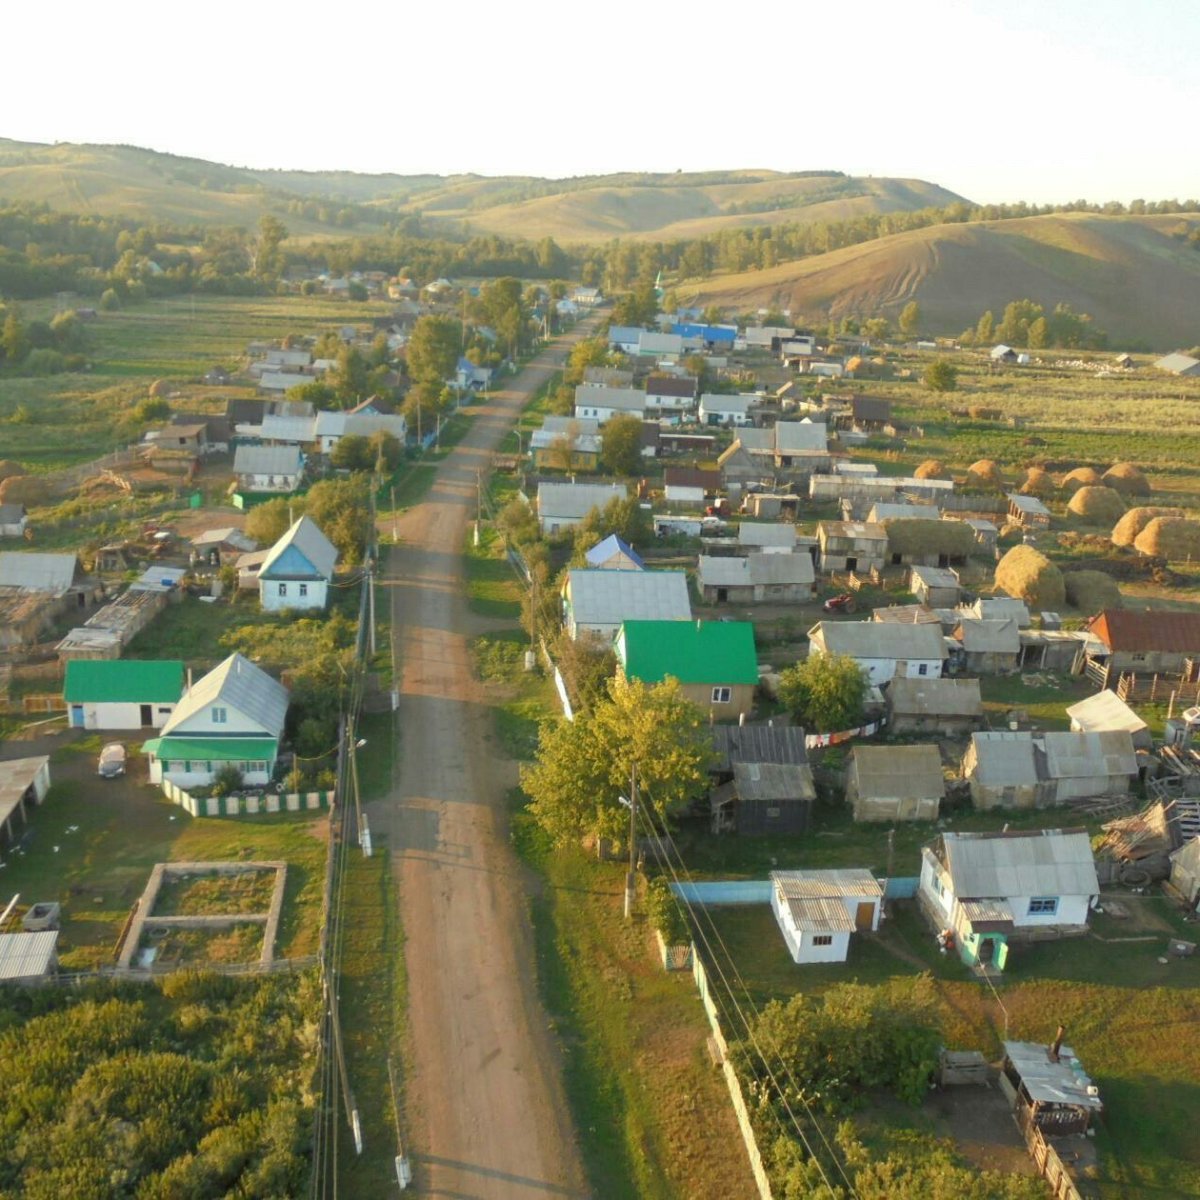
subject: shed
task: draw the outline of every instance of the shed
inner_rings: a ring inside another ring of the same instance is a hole
[[[1170,872],[1169,881],[1171,885],[1193,909],[1200,903],[1200,836],[1192,838],[1170,855]]]
[[[0,551],[0,587],[15,588],[23,591],[63,595],[73,587],[79,574],[78,558],[74,553],[58,553],[7,551]]]
[[[1155,368],[1180,376],[1200,376],[1200,361],[1189,355],[1177,352],[1166,355],[1154,362]]]
[[[1072,731],[1086,733],[1115,731],[1126,731],[1131,737],[1134,747],[1148,750],[1152,748],[1153,740],[1148,726],[1126,702],[1122,700],[1113,691],[1103,690],[1065,709]]]
[[[130,660],[70,660],[65,666],[64,699],[68,709],[70,725],[74,728],[110,730],[126,730],[162,726],[169,720],[184,690],[184,663],[178,660],[156,661]]]
[[[756,549],[769,554],[793,553],[796,545],[797,533],[795,525],[790,523],[753,522],[743,521],[738,528],[737,538],[739,547]]]
[[[915,565],[909,568],[909,589],[920,602],[932,608],[953,607],[958,601],[960,593],[960,583],[958,574],[950,568]]]
[[[1019,1123],[1030,1122],[1046,1137],[1085,1134],[1093,1116],[1103,1108],[1098,1088],[1090,1081],[1074,1051],[1057,1039],[1048,1046],[1038,1043],[1005,1041],[1001,1077],[1001,1089],[1012,1094],[1015,1106],[1022,1115]]]
[[[600,568],[575,568],[568,571],[562,590],[563,618],[569,635],[574,641],[583,636],[597,637],[607,642],[614,637],[624,621],[689,621],[692,615],[686,573],[679,570],[645,571],[611,570]]]
[[[899,746],[875,746],[857,745],[852,753],[848,770],[846,793],[856,821],[935,820],[946,792],[939,750],[935,745]]]
[[[539,482],[537,490],[537,512],[543,534],[552,535],[574,527],[582,522],[592,509],[602,509],[615,499],[625,499],[628,493],[624,485],[617,483],[579,483]]]
[[[959,622],[952,636],[961,649],[955,655],[967,670],[980,674],[997,674],[1015,671],[1018,667],[1021,651],[1020,631],[1014,618],[999,619],[965,619]]]
[[[41,983],[57,972],[57,950],[58,930],[45,930],[35,932],[6,933],[0,934],[0,984],[31,985]]]
[[[11,845],[15,838],[17,818],[22,826],[28,822],[30,808],[41,803],[50,787],[50,761],[48,756],[37,756],[16,759],[0,760],[0,831],[6,844]]]
[[[1127,795],[1138,774],[1138,764],[1130,733],[1122,730],[1099,732],[1049,732],[1042,735],[1047,777],[1055,786],[1055,801],[1060,804],[1079,798]]]
[[[698,563],[698,585],[705,602],[746,604],[769,603],[800,603],[812,599],[815,593],[815,575],[811,557],[804,554],[784,554],[756,553],[743,558],[724,556],[700,556]]]
[[[794,962],[798,964],[826,962],[844,962],[848,954],[850,935],[855,932],[872,932],[878,930],[884,888],[867,869],[846,868],[841,870],[774,871],[770,873],[772,909]]]
[[[303,457],[297,445],[254,446],[239,445],[235,452],[233,470],[239,488],[247,492],[276,493],[291,493],[299,488],[303,473]]]
[[[717,758],[712,770],[718,777],[731,778],[734,764],[741,762],[802,765],[808,762],[804,729],[797,726],[775,724],[771,722],[748,722],[737,725],[713,725],[712,730],[713,743]]]
[[[1043,502],[1034,496],[1012,493],[1007,496],[1009,504],[1009,517],[1016,523],[1026,528],[1045,528],[1049,526],[1053,513]]]
[[[933,733],[949,736],[965,734],[983,725],[984,715],[979,681],[975,679],[894,679],[888,688],[886,698],[889,730],[894,734]]]
[[[808,829],[811,819],[811,806],[817,797],[812,772],[807,763],[736,762],[732,766],[732,779],[714,788],[711,794],[711,803],[714,833],[733,831],[741,835],[800,834]]]
[[[820,521],[817,526],[820,570],[827,572],[841,571],[865,573],[873,569],[882,569],[887,558],[888,532],[882,524],[860,522]]]

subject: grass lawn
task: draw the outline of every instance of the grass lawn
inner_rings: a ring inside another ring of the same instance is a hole
[[[1029,721],[1039,728],[1050,730],[1068,730],[1071,723],[1064,709],[1096,693],[1096,686],[1085,678],[1049,673],[1036,674],[1027,677],[1041,680],[1027,687],[1021,675],[981,677],[980,688],[985,710],[991,715],[994,728],[1004,728],[1004,718],[1011,709],[1023,710]]]
[[[193,818],[148,785],[136,781],[143,769],[139,758],[131,754],[130,775],[119,781],[101,781],[93,775],[100,737],[82,740],[53,755],[51,769],[54,782],[43,804],[34,810],[25,851],[10,853],[0,877],[6,894],[20,893],[23,902],[60,901],[63,911],[59,953],[63,969],[85,969],[114,961],[117,940],[131,908],[146,885],[151,868],[158,862],[264,859],[288,862],[285,904],[275,953],[280,957],[298,957],[316,953],[327,830],[326,814],[278,814],[221,818]]]
[[[474,546],[472,538],[468,538],[465,557],[466,579],[469,606],[473,612],[483,616],[516,621],[521,615],[524,592],[511,565],[504,554],[503,541],[491,528],[481,531],[480,546]]]

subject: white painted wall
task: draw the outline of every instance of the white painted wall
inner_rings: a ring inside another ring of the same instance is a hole
[[[195,713],[170,732],[175,736],[226,736],[236,734],[252,734],[260,736],[273,736],[272,732],[265,730],[259,721],[251,718],[226,702],[218,702]],[[223,721],[214,720],[213,713],[214,708],[224,709],[225,717]]]
[[[273,580],[258,578],[261,607],[268,611],[280,611],[288,609],[323,610],[327,604],[328,585],[325,580]]]
[[[141,721],[140,704],[136,703],[87,703],[83,704],[84,714],[84,728],[96,730],[130,730],[144,728]],[[151,727],[160,728],[164,725],[174,711],[175,704],[151,704]]]
[[[1030,896],[1013,896],[1005,898],[1014,915],[1014,927],[1056,926],[1061,925],[1085,925],[1088,918],[1090,897],[1082,896],[1060,896],[1057,912],[1052,915],[1032,915],[1028,913]]]
[[[217,772],[226,763],[220,762],[212,764],[213,770],[207,770],[208,764],[192,761],[189,770],[183,770],[184,763],[173,760],[165,764],[156,758],[150,762],[149,778],[151,783],[160,784],[164,777],[182,788],[211,786]],[[243,781],[245,785],[255,787],[270,784],[274,763],[271,759],[262,770],[243,769]],[[235,763],[241,770],[245,764]]]

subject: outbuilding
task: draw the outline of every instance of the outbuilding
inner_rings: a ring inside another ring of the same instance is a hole
[[[0,933],[0,985],[9,984],[27,986],[43,983],[56,973],[58,965],[56,948],[59,934],[57,930],[41,930],[36,932]]]
[[[843,962],[847,959],[851,933],[878,931],[884,888],[867,869],[848,868],[839,870],[771,871],[771,907],[793,960],[796,964]]]
[[[888,687],[886,698],[889,731],[896,735],[924,734],[929,733],[948,737],[965,735],[983,725],[984,714],[979,681],[975,679],[944,679],[894,679]]]
[[[720,604],[801,603],[811,600],[815,593],[815,575],[811,558],[804,554],[755,553],[744,557],[716,556],[700,556],[698,566],[698,585],[705,603]]]
[[[936,745],[895,746],[876,746],[858,745],[852,752],[847,775],[846,795],[856,821],[936,820],[945,792],[945,784],[939,751]]]
[[[64,696],[71,727],[96,730],[127,730],[162,727],[170,718],[184,690],[185,674],[183,662],[178,660],[68,660],[65,667]]]
[[[23,827],[28,821],[30,808],[41,803],[50,787],[50,761],[47,755],[0,761],[0,841],[10,846],[14,843],[18,822]]]
[[[934,608],[952,607],[958,603],[960,592],[960,581],[957,573],[949,568],[914,565],[909,569],[909,589],[919,602]]]

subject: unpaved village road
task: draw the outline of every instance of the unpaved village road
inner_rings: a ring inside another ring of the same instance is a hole
[[[409,1018],[409,1072],[405,1083],[408,1138],[417,1194],[457,1200],[524,1200],[536,1197],[582,1197],[588,1194],[562,1085],[558,1053],[539,999],[524,876],[509,843],[504,793],[515,780],[515,766],[493,750],[491,717],[470,667],[469,638],[486,626],[470,613],[464,593],[462,549],[476,507],[476,477],[533,391],[562,364],[571,345],[592,328],[590,320],[542,355],[479,411],[466,437],[441,464],[425,502],[408,511],[399,522],[400,543],[388,552],[381,571],[391,592],[393,631],[400,672],[399,767],[392,797],[373,806],[371,827],[387,833],[405,939]]]

